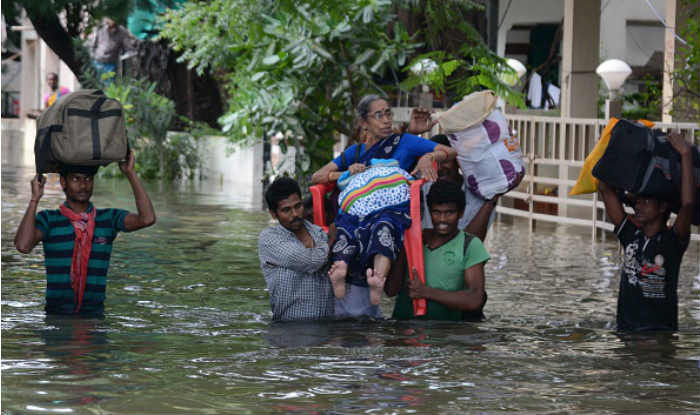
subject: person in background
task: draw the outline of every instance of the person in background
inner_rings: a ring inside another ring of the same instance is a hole
[[[59,79],[58,75],[54,72],[50,72],[47,76],[47,83],[51,91],[44,96],[43,100],[44,108],[48,108],[61,98],[71,92],[68,88],[59,86]]]
[[[329,248],[327,236],[320,227],[304,220],[304,207],[299,186],[293,179],[284,177],[276,180],[266,190],[265,197],[271,217],[279,221],[277,225],[264,229],[260,234],[258,244],[258,252],[263,275],[270,295],[270,302],[274,320],[315,320],[332,318],[334,313],[333,293],[330,280],[326,274]]]
[[[111,72],[116,73],[120,55],[126,52],[134,49],[137,41],[129,32],[126,28],[117,24],[112,18],[105,17],[102,24],[93,35],[91,43],[91,53],[93,58],[93,62],[97,70],[99,76]]]
[[[31,182],[31,200],[14,238],[15,247],[22,253],[29,253],[41,240],[43,247],[47,279],[45,310],[47,314],[63,314],[100,315],[104,310],[106,279],[113,242],[119,231],[133,231],[154,225],[156,218],[152,204],[134,169],[134,155],[130,152],[126,161],[120,162],[119,167],[131,184],[138,213],[134,214],[122,209],[96,209],[90,201],[93,190],[94,175],[99,167],[61,166],[60,183],[67,199],[56,209],[36,212],[47,179],[42,175],[36,175]]]
[[[485,287],[484,265],[490,258],[480,239],[459,229],[459,222],[464,213],[465,205],[464,191],[453,181],[438,179],[431,187],[427,197],[428,206],[434,229],[424,233],[424,247],[425,285],[417,277],[410,280],[405,249],[402,250],[392,268],[385,287],[385,293],[389,296],[398,295],[392,317],[400,320],[413,319],[436,320],[481,320],[483,316],[483,308],[487,299]],[[413,312],[412,299],[425,298],[427,307],[425,316],[416,317]]]
[[[633,201],[634,215],[627,215],[615,189],[603,181],[599,181],[599,191],[605,205],[607,215],[615,226],[615,232],[623,248],[620,282],[617,309],[617,331],[678,330],[678,302],[677,289],[680,265],[683,255],[689,244],[692,213],[699,207],[694,206],[694,190],[691,148],[684,138],[675,132],[666,136],[670,144],[681,155],[681,204],[672,227],[668,229],[667,224],[670,214],[670,207],[667,201],[638,195]]]

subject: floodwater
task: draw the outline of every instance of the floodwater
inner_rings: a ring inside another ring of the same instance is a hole
[[[231,195],[203,191],[196,187],[147,185],[159,217],[156,226],[131,234],[120,234],[115,243],[108,279],[105,319],[47,318],[43,311],[45,280],[41,246],[24,256],[13,248],[12,238],[29,199],[30,169],[4,165],[2,175],[2,412],[30,414],[73,413],[301,414],[624,413],[698,413],[700,409],[700,294],[699,244],[694,241],[685,256],[678,289],[680,329],[677,333],[621,335],[614,332],[619,253],[615,240],[591,242],[588,229],[542,225],[531,235],[523,221],[496,220],[485,243],[492,257],[486,267],[488,298],[484,323],[397,322],[393,321],[271,324],[268,297],[257,260],[257,235],[269,222],[268,215]],[[119,179],[97,180],[93,201],[99,206],[135,209],[127,181]],[[63,196],[54,177],[47,186],[40,208],[56,208]],[[392,301],[386,298],[381,306],[385,315],[391,315]]]

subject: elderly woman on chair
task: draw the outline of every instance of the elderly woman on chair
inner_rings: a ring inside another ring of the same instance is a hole
[[[359,316],[381,317],[379,306],[384,284],[392,263],[399,253],[404,231],[410,226],[408,181],[412,175],[420,173],[423,178],[432,181],[438,179],[434,164],[447,160],[455,159],[457,153],[454,149],[408,133],[394,134],[392,127],[392,112],[387,100],[375,95],[364,96],[358,105],[356,116],[365,141],[348,147],[343,153],[313,174],[311,181],[315,184],[337,181],[342,190],[339,199],[340,210],[335,220],[337,235],[332,251],[332,265],[329,273],[336,298],[336,317]],[[427,131],[434,125],[427,111],[419,109],[413,111],[407,131],[417,133]]]

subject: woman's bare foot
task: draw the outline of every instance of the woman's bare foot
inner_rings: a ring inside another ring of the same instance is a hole
[[[344,298],[346,289],[345,283],[346,279],[348,264],[343,261],[335,261],[331,266],[328,274],[332,284],[334,294],[336,298],[340,299]]]
[[[368,269],[366,274],[367,280],[370,290],[370,303],[373,305],[377,305],[380,303],[383,291],[386,278],[385,276],[381,276],[379,273],[375,273],[373,269]]]

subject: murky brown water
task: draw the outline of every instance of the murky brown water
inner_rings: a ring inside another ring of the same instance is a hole
[[[268,216],[234,197],[188,188],[148,185],[159,217],[155,227],[118,237],[110,266],[105,319],[99,320],[48,318],[43,313],[45,278],[40,246],[27,256],[13,249],[12,238],[28,201],[31,170],[2,165],[2,412],[7,413],[194,413],[376,414],[547,413],[698,413],[700,409],[700,300],[699,244],[694,242],[685,256],[679,284],[680,332],[672,334],[620,336],[613,332],[618,278],[618,250],[616,241],[591,243],[587,229],[542,225],[531,235],[525,223],[494,223],[486,244],[492,258],[486,267],[489,298],[484,323],[398,323],[393,321],[296,324],[270,324],[268,299],[257,258],[257,235],[268,223]],[[112,179],[98,181],[93,199],[97,205],[135,209],[127,181]],[[56,182],[50,183],[40,208],[54,208],[63,199]],[[382,304],[385,315],[391,315],[391,299]]]

